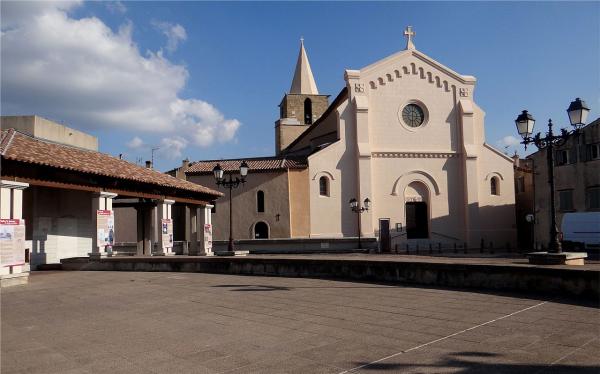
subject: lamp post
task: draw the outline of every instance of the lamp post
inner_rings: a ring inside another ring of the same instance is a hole
[[[218,162],[213,169],[214,177],[218,186],[222,186],[229,189],[229,237],[228,250],[231,254],[235,254],[235,249],[234,245],[232,225],[233,224],[232,205],[232,189],[238,187],[246,182],[246,178],[249,168],[246,162],[242,161],[239,168],[240,177],[236,176],[234,180],[233,172],[229,173],[228,172],[229,178],[227,179],[224,178],[224,171]]]
[[[543,138],[539,132],[532,137],[535,120],[532,115],[525,110],[519,115],[515,121],[518,132],[523,139],[522,144],[524,144],[526,150],[528,144],[532,143],[540,150],[546,149],[547,153],[548,181],[550,188],[550,234],[549,253],[562,253],[561,244],[558,237],[558,230],[556,222],[555,197],[554,168],[554,148],[563,145],[571,134],[579,134],[579,130],[585,123],[589,110],[585,102],[578,98],[571,102],[567,111],[571,125],[575,128],[571,131],[562,128],[559,135],[554,135],[552,120],[550,119],[548,123],[548,131]]]
[[[358,231],[358,248],[362,250],[361,241],[361,214],[369,210],[371,202],[367,197],[363,202],[363,207],[359,207],[359,202],[354,198],[352,198],[349,202],[350,207],[353,212],[357,213]]]

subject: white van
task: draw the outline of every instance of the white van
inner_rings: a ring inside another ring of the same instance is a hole
[[[600,212],[579,212],[575,213],[565,213],[562,220],[562,228],[563,244],[567,247],[582,249],[600,248]]]

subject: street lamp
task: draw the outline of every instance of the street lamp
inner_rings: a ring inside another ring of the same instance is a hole
[[[367,198],[363,201],[363,207],[359,207],[359,202],[354,198],[352,198],[349,202],[350,207],[353,212],[357,213],[358,225],[358,248],[362,250],[361,241],[361,214],[365,212],[366,211],[368,211],[371,205],[371,201]]]
[[[246,177],[248,173],[249,168],[246,162],[242,161],[239,168],[240,177],[233,178],[234,172],[228,173],[229,179],[224,179],[224,171],[219,163],[213,168],[213,172],[216,182],[217,186],[222,186],[229,189],[229,236],[228,251],[231,254],[235,254],[235,250],[233,238],[232,223],[233,223],[232,214],[232,189],[238,187],[246,182]]]
[[[589,109],[584,101],[577,97],[570,105],[567,111],[571,125],[575,129],[571,131],[562,128],[560,135],[554,135],[552,128],[553,126],[551,118],[548,123],[548,131],[544,137],[539,133],[532,137],[535,120],[532,115],[525,110],[516,118],[515,122],[519,135],[524,139],[520,144],[524,144],[526,149],[528,144],[532,143],[540,150],[547,149],[547,164],[549,177],[550,193],[550,217],[551,215],[549,253],[562,253],[561,244],[558,237],[558,230],[556,222],[555,199],[554,168],[554,148],[563,145],[571,134],[578,134],[580,129],[584,124],[589,112]]]

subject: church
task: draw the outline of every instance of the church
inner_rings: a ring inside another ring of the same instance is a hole
[[[280,117],[275,123],[275,156],[245,159],[250,169],[246,183],[233,191],[233,234],[235,239],[324,238],[378,238],[381,251],[411,243],[451,246],[457,244],[479,249],[481,243],[514,247],[516,238],[513,160],[485,142],[484,112],[474,101],[476,77],[458,73],[417,50],[414,43],[415,32],[409,27],[405,30],[406,48],[360,69],[344,71],[345,85],[330,103],[328,95],[320,94],[302,41],[290,90],[280,102]],[[205,186],[214,186],[213,168],[218,164],[227,172],[236,172],[243,160],[226,160],[184,161],[181,167],[168,173]],[[227,239],[229,231],[229,199],[225,196],[217,200],[212,215],[215,241]],[[350,200],[357,202],[353,211]]]

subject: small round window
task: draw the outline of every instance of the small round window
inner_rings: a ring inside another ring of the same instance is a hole
[[[418,127],[422,125],[425,119],[425,115],[423,109],[419,105],[415,104],[407,104],[402,111],[402,119],[408,126],[413,127]]]

